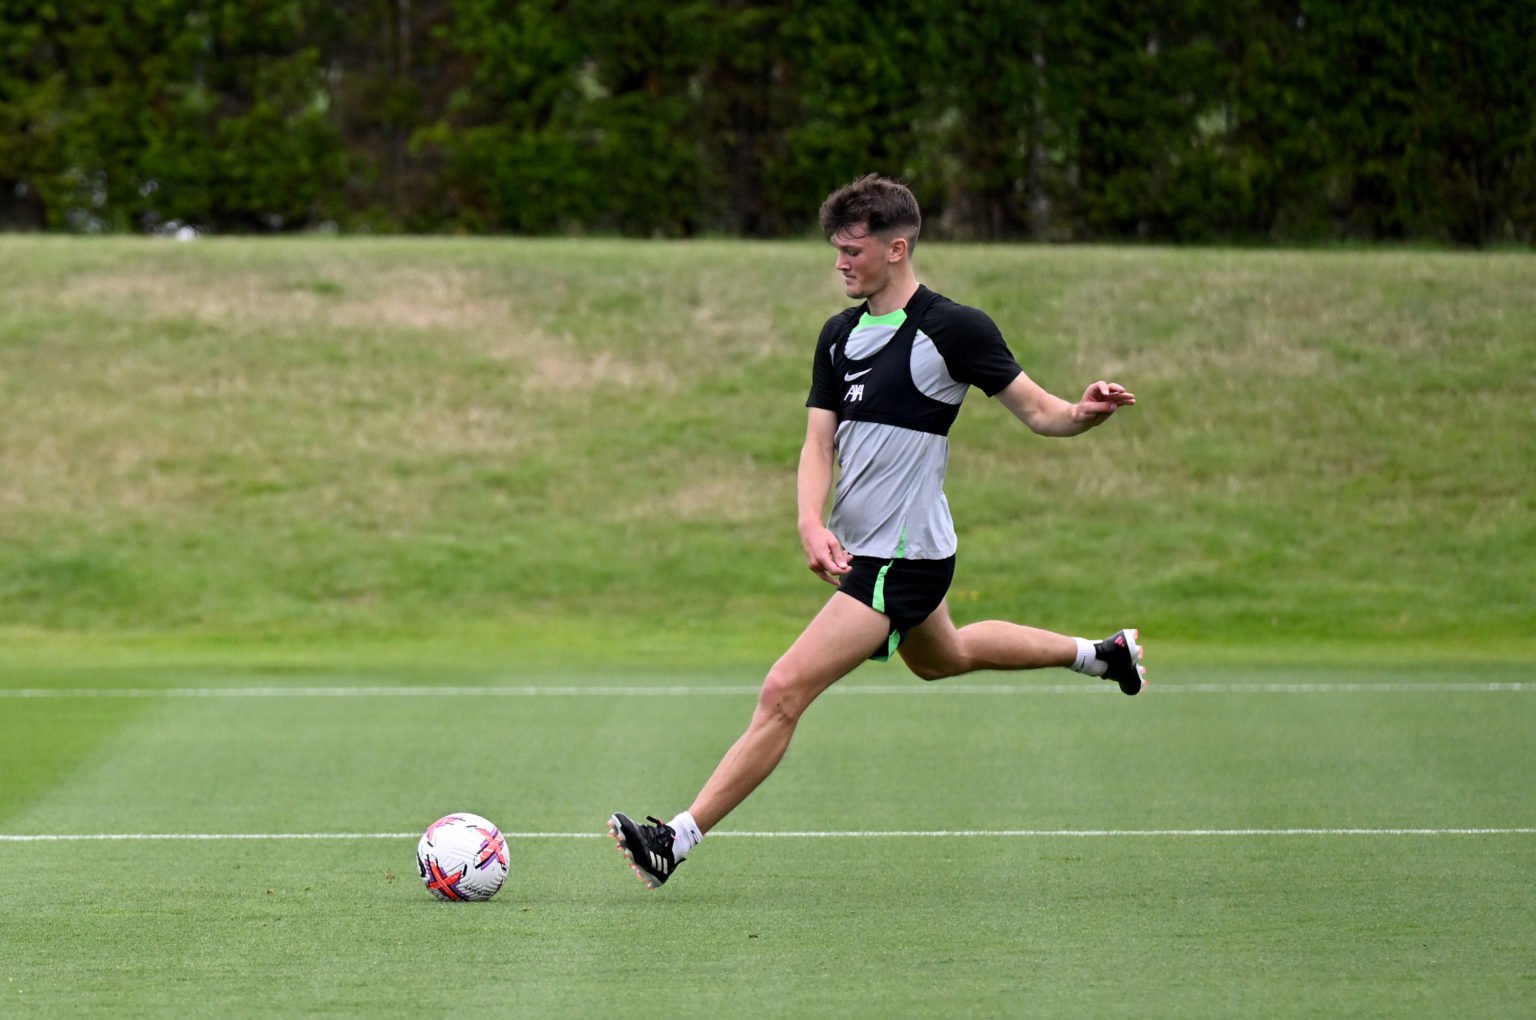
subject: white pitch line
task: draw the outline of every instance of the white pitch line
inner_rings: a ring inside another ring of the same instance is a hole
[[[873,839],[892,838],[1101,838],[1308,837],[1410,837],[1536,835],[1536,827],[1482,828],[1462,827],[1440,828],[1398,828],[1079,829],[799,831],[715,832],[709,838]],[[397,833],[174,833],[0,834],[0,843],[66,842],[205,841],[322,841],[418,839],[419,832]],[[533,840],[599,839],[610,838],[603,832],[538,832],[520,833],[503,831],[507,839]]]
[[[336,686],[195,688],[30,688],[0,689],[0,698],[24,699],[97,698],[105,699],[366,698],[551,697],[642,697],[749,696],[758,693],[757,685],[679,686]],[[1365,683],[1162,684],[1149,686],[1145,693],[1157,695],[1202,694],[1466,693],[1536,693],[1536,682],[1456,682],[1434,683],[1383,682]],[[901,696],[985,695],[1000,696],[1053,695],[1106,695],[1119,693],[1115,687],[1097,684],[1015,685],[913,684],[903,685],[852,685],[831,687],[827,693],[838,696],[876,695]]]
[[[91,834],[0,834],[0,843],[65,842],[215,841],[326,841],[408,839],[419,839],[420,833],[140,833],[95,833]],[[549,834],[574,836],[578,834]]]
[[[1174,837],[1350,836],[1518,835],[1536,834],[1536,828],[1308,828],[1254,829],[1041,830],[986,830],[795,832],[716,833],[711,836],[729,836],[799,838],[920,838],[924,837],[1077,838]]]

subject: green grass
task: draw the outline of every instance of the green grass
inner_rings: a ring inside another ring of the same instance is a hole
[[[405,833],[392,839],[0,842],[0,1014],[52,1014],[412,1015],[452,1008],[542,1016],[590,1016],[603,1003],[664,998],[674,1016],[1233,1016],[1523,1016],[1536,1004],[1536,834],[1276,835],[1282,829],[1532,828],[1529,739],[1536,717],[1527,668],[1183,671],[1143,698],[1046,692],[1037,676],[1012,693],[945,693],[872,665],[811,710],[783,767],[660,892],[643,891],[599,832],[612,808],[670,813],[686,801],[751,710],[753,677],[743,672],[709,678],[739,691],[686,696],[552,695],[9,697],[0,702],[0,834]],[[511,883],[488,905],[432,902],[413,873],[414,833],[446,810],[480,810],[515,834]],[[279,688],[420,685],[416,672],[286,674],[230,671],[5,673],[7,688]],[[438,674],[437,684],[678,687],[673,674]],[[1171,835],[769,838],[771,832],[1202,830],[1272,830],[1244,835]],[[1447,686],[1523,682],[1519,690],[1449,690]]]
[[[803,570],[792,524],[793,480],[814,334],[842,301],[823,245],[484,240],[96,240],[0,237],[0,379],[6,542],[0,545],[0,639],[24,652],[39,643],[308,649],[410,643],[446,650],[492,642],[536,656],[592,658],[593,633],[653,648],[657,665],[715,657],[754,663],[774,654],[825,593]],[[924,245],[918,263],[928,283],[993,314],[1031,375],[1067,396],[1103,374],[1132,386],[1141,403],[1092,436],[1063,442],[1033,438],[996,406],[975,396],[956,427],[949,493],[963,540],[954,609],[963,617],[1006,616],[1079,633],[1134,620],[1159,639],[1194,648],[1431,645],[1449,656],[1533,657],[1536,542],[1536,257],[1512,253],[1198,251]]]
[[[590,1016],[621,1004],[683,1016],[1528,1016],[1536,1006],[1536,836],[1530,789],[1536,650],[1536,258],[1528,255],[922,246],[925,281],[992,314],[1031,375],[1064,396],[1105,375],[1137,391],[1139,405],[1087,438],[1040,440],[975,396],[957,424],[948,490],[963,542],[952,609],[959,620],[1001,616],[1078,634],[1141,626],[1155,687],[1142,699],[1050,693],[1070,675],[968,678],[957,694],[870,666],[812,708],[783,767],[659,894],[645,894],[598,833],[610,810],[669,813],[685,805],[746,720],[760,674],[827,595],[804,568],[793,532],[793,482],[815,331],[842,303],[824,247],[808,244],[478,240],[0,240],[0,835],[414,833],[448,810],[479,810],[516,834],[513,882],[489,905],[458,907],[431,902],[413,874],[413,838],[0,841],[0,1015],[413,1015],[450,1008],[532,1016]],[[690,696],[462,694],[453,687],[732,687]],[[295,696],[307,688],[418,688],[411,695]],[[1035,835],[941,838],[856,833],[1027,830]],[[1434,829],[1432,835],[1280,831]],[[1028,693],[962,693],[992,683]]]

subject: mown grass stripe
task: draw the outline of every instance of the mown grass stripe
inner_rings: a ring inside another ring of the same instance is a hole
[[[151,688],[24,688],[0,689],[0,698],[23,699],[74,698],[195,698],[548,697],[679,697],[756,695],[757,685],[585,686],[343,686]],[[1380,682],[1376,683],[1299,683],[1163,684],[1148,687],[1143,695],[1219,694],[1454,693],[1536,693],[1536,682]],[[1008,685],[914,684],[902,685],[850,685],[831,687],[827,693],[838,696],[879,695],[899,696],[990,695],[1118,695],[1117,687],[1090,683],[1046,685],[1022,683]]]

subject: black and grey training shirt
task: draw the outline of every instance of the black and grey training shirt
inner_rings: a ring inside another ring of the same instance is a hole
[[[957,541],[943,486],[948,459],[948,432],[970,385],[994,397],[1022,371],[995,324],[984,312],[952,301],[921,286],[904,309],[881,316],[869,315],[867,303],[832,316],[823,328],[817,345],[808,407],[837,411],[836,445],[839,474],[829,527],[850,554],[883,558],[942,559],[955,554]],[[902,329],[911,315],[914,328]]]

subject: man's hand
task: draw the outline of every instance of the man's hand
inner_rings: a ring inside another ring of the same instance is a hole
[[[808,569],[826,582],[835,586],[840,583],[840,577],[852,570],[848,555],[834,534],[824,526],[819,524],[801,526],[801,540],[806,554]]]
[[[1072,420],[1088,426],[1095,426],[1106,420],[1121,406],[1134,405],[1135,396],[1118,384],[1100,380],[1090,384],[1085,391],[1082,399],[1072,407]]]

